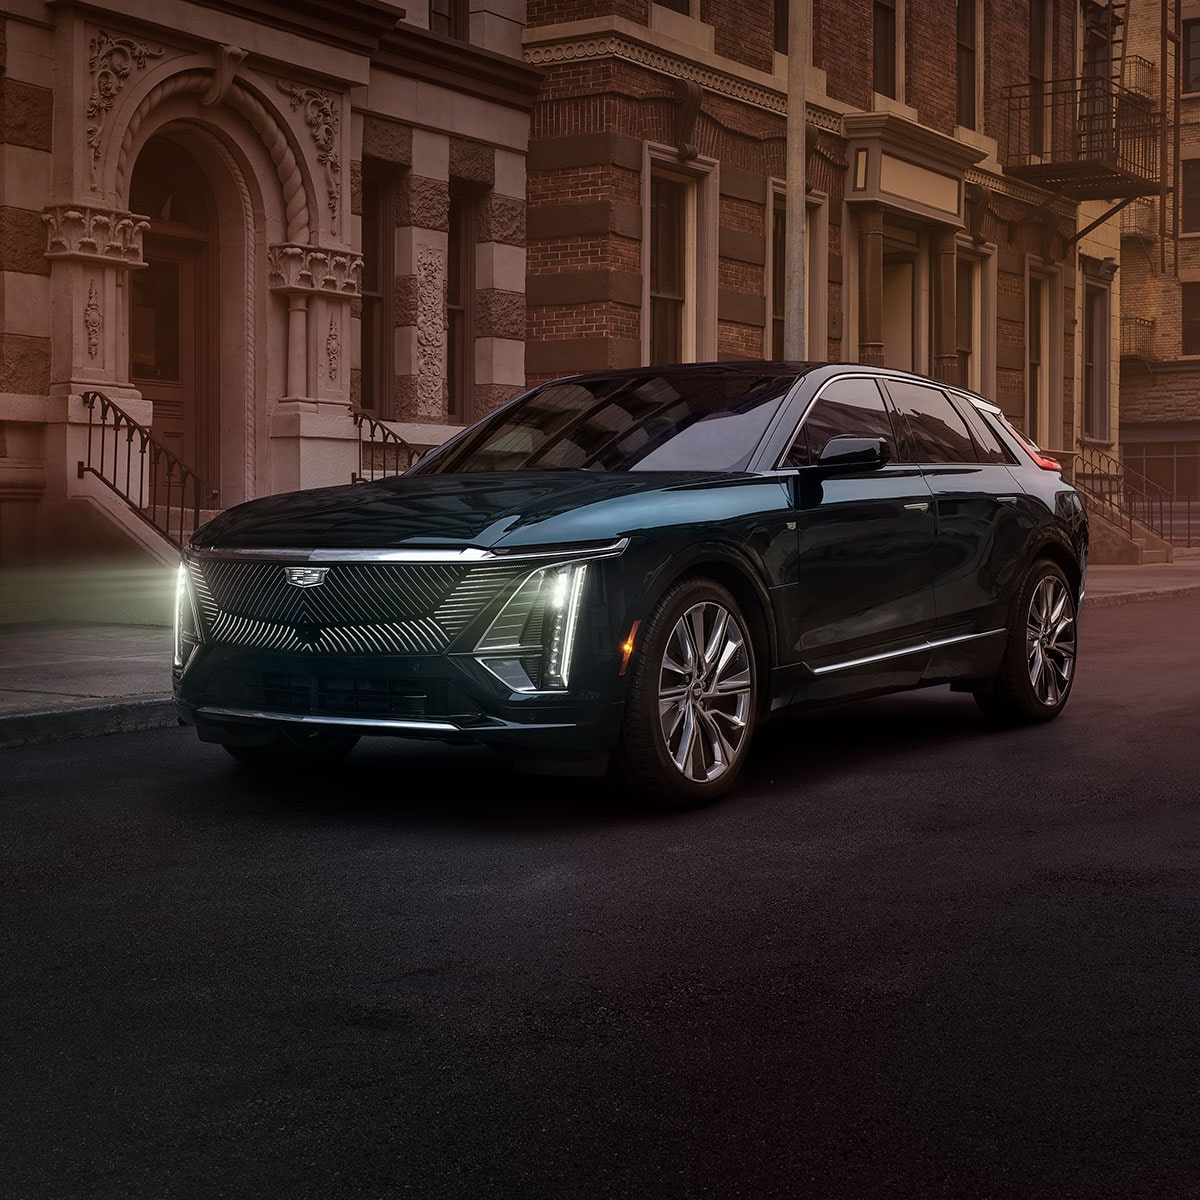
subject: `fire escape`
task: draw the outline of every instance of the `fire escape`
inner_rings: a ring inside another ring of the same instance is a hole
[[[1179,0],[1136,0],[1155,9],[1160,26],[1160,52],[1157,64],[1126,52],[1128,3],[1084,0],[1083,73],[1075,78],[1040,79],[1032,50],[1029,82],[1004,89],[1007,117],[1002,159],[1006,173],[1048,193],[1039,213],[1048,215],[1059,198],[1076,202],[1112,201],[1106,211],[1067,240],[1073,245],[1101,224],[1121,212],[1123,240],[1142,240],[1148,249],[1157,233],[1165,270],[1165,245],[1172,220],[1178,237],[1179,123],[1170,116],[1180,110],[1182,31]],[[1115,523],[1139,548],[1137,561],[1152,561],[1144,544],[1167,545],[1172,539],[1172,497],[1097,446],[1080,441],[1073,479],[1093,513]],[[1129,317],[1122,320],[1122,357],[1149,359],[1152,352],[1153,321]],[[1189,505],[1187,543],[1191,542],[1191,514]],[[1157,198],[1157,222],[1151,198]]]
[[[1158,167],[1163,155],[1165,97],[1159,107],[1147,77],[1154,65],[1125,53],[1126,2],[1102,5],[1091,1],[1085,5],[1084,73],[1079,77],[1047,80],[1035,79],[1003,90],[1007,109],[1005,172],[1059,197],[1079,202],[1105,200],[1117,202],[1103,216],[1070,239],[1075,242],[1137,198],[1162,194],[1164,182]]]

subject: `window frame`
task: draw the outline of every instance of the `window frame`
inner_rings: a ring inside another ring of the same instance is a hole
[[[1191,235],[1200,234],[1200,158],[1180,158],[1180,201],[1179,205],[1180,231],[1181,235]]]
[[[717,323],[719,160],[701,156],[684,161],[673,147],[646,142],[643,159],[642,188],[642,303],[640,327],[642,365],[667,365],[651,363],[651,279],[653,224],[652,187],[656,178],[680,181],[687,185],[684,241],[685,257],[685,279],[680,363],[711,361],[717,358]]]
[[[475,189],[455,187],[451,184],[447,239],[446,318],[447,422],[469,424],[475,417],[475,385],[474,362],[476,268],[477,196]],[[457,256],[457,278],[453,278],[451,269]]]
[[[1184,95],[1200,93],[1200,19],[1191,19],[1182,21],[1182,30],[1181,63],[1183,76],[1182,91]]]
[[[430,0],[428,7],[428,26],[431,33],[457,41],[466,42],[470,40],[470,0],[442,0],[447,10],[444,14],[434,12],[434,5],[440,0]],[[444,18],[446,23],[446,29],[434,28],[435,15],[440,20]]]
[[[875,93],[903,103],[904,99],[902,46],[903,42],[904,0],[872,0],[872,88]],[[881,53],[881,41],[891,43],[891,53]]]
[[[361,309],[359,339],[360,354],[358,410],[380,419],[391,420],[395,415],[396,356],[395,352],[396,208],[397,173],[374,165],[370,159],[364,161],[360,244],[365,251],[369,205],[375,209],[374,219],[376,248],[373,255],[364,255],[364,264],[369,260],[378,272],[374,289],[368,286],[369,274],[365,266],[360,292]],[[372,330],[369,356],[367,332],[369,320]]]
[[[1180,303],[1181,321],[1181,356],[1200,356],[1200,280],[1194,281],[1181,281]],[[1191,342],[1193,348],[1189,350],[1188,326],[1192,327],[1194,337]],[[1189,308],[1193,310],[1189,316]]]
[[[956,122],[960,127],[979,130],[981,112],[980,81],[980,59],[979,48],[983,40],[982,36],[983,8],[981,0],[957,0],[956,57]],[[963,13],[970,13],[969,40],[964,40]],[[964,79],[964,74],[969,74],[969,81]],[[969,85],[964,88],[964,81]]]
[[[1112,371],[1111,338],[1111,288],[1085,278],[1082,290],[1081,398],[1080,429],[1082,439],[1111,445],[1111,389]],[[1089,362],[1089,345],[1096,352]],[[1029,434],[1036,439],[1036,431]]]

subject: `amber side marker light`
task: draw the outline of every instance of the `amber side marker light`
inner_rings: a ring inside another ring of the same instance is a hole
[[[622,657],[619,675],[623,676],[626,672],[634,647],[636,634],[640,625],[640,619],[633,623],[628,636],[621,648],[622,652]]]

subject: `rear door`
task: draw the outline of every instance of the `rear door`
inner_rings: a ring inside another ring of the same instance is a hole
[[[905,457],[919,464],[935,500],[937,526],[933,573],[938,638],[995,630],[1004,625],[1015,574],[1020,568],[1027,529],[1021,510],[1022,491],[1008,469],[1003,449],[959,412],[947,392],[935,386],[891,378],[884,385],[898,414]]]

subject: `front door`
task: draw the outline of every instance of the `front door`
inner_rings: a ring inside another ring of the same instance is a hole
[[[165,137],[152,138],[139,157],[131,182],[131,210],[145,215],[151,223],[142,243],[146,266],[131,273],[129,322],[130,374],[134,386],[153,404],[152,431],[155,439],[213,489],[218,477],[218,423],[215,417],[213,327],[214,274],[213,205],[203,176],[181,147]],[[203,508],[220,506],[216,496],[203,501]],[[166,482],[161,472],[157,482],[160,494]]]
[[[145,239],[146,268],[132,273],[131,372],[134,384],[153,405],[152,431],[156,439],[207,480],[211,478],[207,451],[208,431],[200,400],[201,384],[197,351],[198,279],[202,249],[195,243],[178,239],[149,235]]]

